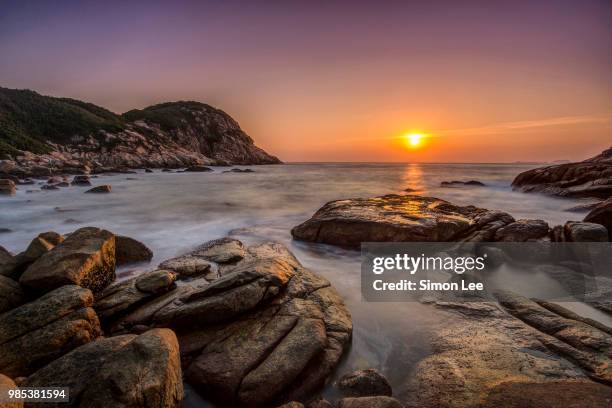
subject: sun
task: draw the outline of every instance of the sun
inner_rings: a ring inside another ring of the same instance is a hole
[[[425,135],[421,133],[409,133],[404,136],[404,137],[409,147],[414,149],[419,147],[422,146]]]

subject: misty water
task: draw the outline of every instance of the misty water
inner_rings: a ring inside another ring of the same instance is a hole
[[[308,218],[326,202],[336,199],[398,193],[410,188],[417,194],[439,197],[454,203],[507,211],[516,218],[540,218],[553,225],[582,219],[584,215],[563,210],[586,201],[555,198],[511,191],[510,183],[517,174],[535,166],[490,164],[295,164],[252,167],[256,173],[222,173],[228,168],[217,168],[211,173],[150,173],[103,175],[91,180],[94,185],[112,184],[111,194],[84,194],[85,187],[71,187],[58,190],[27,193],[27,190],[38,190],[39,186],[20,186],[16,196],[0,198],[0,228],[8,228],[13,232],[0,234],[0,244],[14,253],[23,250],[32,238],[41,232],[50,230],[65,233],[90,225],[106,228],[116,233],[133,237],[147,244],[156,254],[150,265],[139,266],[141,270],[150,269],[163,260],[179,255],[208,240],[230,235],[249,243],[267,240],[279,241],[287,245],[305,266],[329,279],[344,297],[353,317],[354,335],[351,348],[336,375],[355,369],[373,367],[387,375],[397,395],[404,399],[406,381],[413,366],[429,352],[428,334],[449,317],[431,307],[417,303],[365,303],[360,298],[360,256],[358,252],[322,245],[296,242],[291,240],[290,229]],[[441,188],[440,182],[450,180],[476,180],[486,183],[485,187]],[[577,309],[587,314],[593,311],[580,304]],[[324,393],[333,398],[333,389],[329,386]],[[119,275],[124,277],[135,272],[122,270]],[[197,398],[191,397],[186,404],[196,405]]]

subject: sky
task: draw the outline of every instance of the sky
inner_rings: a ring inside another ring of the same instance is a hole
[[[169,1],[56,1],[0,0],[0,87],[33,89],[45,95],[65,96],[89,101],[119,113],[164,101],[197,100],[219,107],[234,117],[259,146],[287,161],[432,162],[492,162],[581,160],[612,146],[612,2],[608,0],[420,1]],[[410,146],[404,135],[414,133],[425,135],[417,146]]]

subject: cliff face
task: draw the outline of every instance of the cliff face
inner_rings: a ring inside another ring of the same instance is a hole
[[[564,197],[590,197],[606,199],[612,196],[612,147],[594,157],[577,163],[569,163],[533,169],[519,174],[512,183],[513,187],[526,192],[537,192]]]
[[[121,115],[117,115],[98,106],[70,99],[43,96],[31,91],[13,90],[0,88],[0,155],[12,161],[11,165],[27,173],[35,173],[43,168],[53,171],[71,171],[88,167],[93,170],[122,167],[177,167],[206,164],[269,164],[280,163],[279,159],[258,148],[253,141],[240,127],[236,121],[223,111],[199,102],[173,102],[156,105],[140,110],[133,110]]]

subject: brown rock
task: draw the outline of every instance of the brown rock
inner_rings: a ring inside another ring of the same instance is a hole
[[[77,186],[89,186],[91,185],[90,176],[86,175],[78,175],[74,177],[71,183],[71,184]]]
[[[25,302],[25,297],[18,282],[17,282],[6,276],[0,275],[0,313],[10,310],[16,307]]]
[[[507,225],[497,230],[495,237],[495,241],[508,242],[521,242],[537,240],[547,238],[550,230],[549,226],[545,221],[541,220],[521,219]]]
[[[0,194],[11,195],[15,194],[17,189],[15,185],[14,181],[7,179],[0,179]]]
[[[11,276],[13,273],[17,265],[17,262],[14,256],[8,251],[4,247],[0,246],[0,275],[5,276]]]
[[[189,255],[183,256],[167,260],[161,263],[158,267],[162,269],[167,269],[176,272],[180,278],[187,278],[204,276],[211,281],[218,277],[215,264],[201,257]]]
[[[112,191],[112,187],[109,185],[101,185],[92,188],[84,192],[87,193],[109,193]]]
[[[397,399],[386,396],[374,396],[372,397],[348,398],[344,398],[341,400],[339,402],[338,408],[404,408],[404,405],[399,401]]]
[[[608,230],[603,225],[587,222],[568,222],[564,225],[564,229],[566,240],[570,242],[608,242]]]
[[[115,277],[115,238],[113,234],[105,230],[93,227],[85,227],[74,232],[63,242],[42,256],[26,269],[19,281],[24,287],[37,291],[44,292],[68,284],[76,284],[96,292],[100,291],[113,281]]]
[[[52,291],[32,302],[24,304],[0,315],[0,347],[3,351],[0,355],[0,372],[16,377],[28,375],[53,360],[81,345],[91,341],[100,335],[100,328],[97,316],[91,307],[93,303],[93,295],[89,290],[73,285],[67,285]]]
[[[337,386],[346,396],[356,397],[379,396],[392,396],[392,389],[386,378],[375,369],[365,369],[344,376],[338,381]]]
[[[328,203],[316,212],[311,219],[293,228],[291,232],[294,239],[358,248],[362,242],[403,242],[460,241],[464,240],[479,241],[491,241],[497,229],[515,221],[506,213],[487,210],[470,206],[460,207],[436,198],[410,195],[387,195],[368,199],[352,199],[333,201]]]
[[[609,241],[612,241],[612,197],[606,200],[598,205],[584,218],[584,222],[588,222],[600,224],[606,228],[608,232]]]
[[[246,254],[243,244],[238,240],[230,238],[223,238],[211,241],[199,247],[191,253],[191,255],[220,264],[235,263],[243,259]]]
[[[0,390],[15,389],[17,386],[14,381],[10,378],[0,373]],[[0,402],[0,408],[23,408],[24,404],[23,401],[15,400],[15,402]],[[7,396],[4,392],[3,397]]]
[[[132,238],[124,236],[116,236],[116,265],[119,266],[131,263],[142,262],[147,262],[151,260],[153,256],[153,252],[144,244]]]

